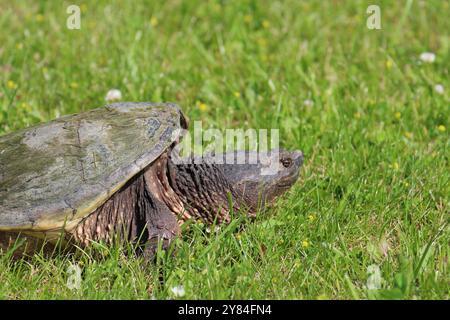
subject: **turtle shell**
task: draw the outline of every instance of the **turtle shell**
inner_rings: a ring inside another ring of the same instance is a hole
[[[117,103],[82,113],[62,117],[50,122],[8,134],[0,137],[0,230],[50,233],[62,230],[70,230],[82,219],[91,213],[108,199],[128,181],[156,159],[178,139],[182,128],[186,128],[187,124],[182,112],[175,104],[165,103]]]

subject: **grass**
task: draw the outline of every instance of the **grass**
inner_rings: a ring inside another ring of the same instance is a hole
[[[97,299],[176,298],[171,288],[182,285],[185,291],[184,298],[289,299],[450,299],[449,167],[449,83],[450,39],[449,1],[226,1],[173,1],[160,2],[81,1],[81,30],[67,30],[66,7],[73,2],[40,1],[0,2],[0,135],[63,115],[102,106],[107,90],[118,87],[127,101],[172,101],[181,105],[189,118],[217,128],[279,128],[284,148],[304,150],[306,159],[300,180],[275,208],[239,228],[241,218],[211,234],[204,225],[193,223],[185,226],[184,236],[176,245],[176,258],[161,254],[156,265],[147,265],[139,258],[128,258],[119,247],[90,249],[77,255],[56,255],[49,259],[39,255],[13,262],[7,254],[0,257],[0,299],[89,298]],[[366,8],[374,2],[380,4],[382,30],[368,30]],[[80,291],[67,288],[70,264],[78,265],[83,272]],[[368,271],[378,269],[382,279],[380,289],[367,290]],[[419,55],[426,51],[437,54],[434,63],[420,62]],[[437,83],[444,86],[443,95],[434,90]]]

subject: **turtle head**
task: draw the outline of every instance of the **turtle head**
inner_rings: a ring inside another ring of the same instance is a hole
[[[244,200],[251,209],[256,210],[262,206],[272,204],[276,198],[286,192],[298,179],[300,168],[303,163],[303,155],[301,151],[272,150],[264,153],[258,152],[238,152],[234,155],[245,159],[244,164],[239,164],[239,158],[236,164],[229,164],[224,166],[225,176],[234,189],[243,195]]]
[[[220,221],[229,221],[230,203],[227,195],[231,193],[233,200],[233,211],[244,207],[250,216],[254,216],[257,211],[267,205],[272,204],[276,197],[286,192],[297,180],[300,168],[303,162],[303,154],[299,151],[272,150],[268,152],[238,151],[222,154],[210,154],[201,158],[190,157],[177,159],[172,156],[168,162],[169,183],[184,205],[185,210],[189,211],[189,215],[199,217],[211,222],[217,217]],[[211,214],[219,211],[217,216]]]

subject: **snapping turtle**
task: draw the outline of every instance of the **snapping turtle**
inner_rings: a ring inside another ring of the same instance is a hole
[[[0,242],[4,247],[20,233],[29,239],[44,238],[51,242],[61,238],[82,245],[88,245],[90,241],[110,241],[117,238],[139,243],[144,253],[153,256],[160,240],[164,249],[180,232],[179,224],[189,218],[202,219],[207,222],[229,222],[231,212],[244,211],[253,216],[260,206],[266,204],[285,191],[297,180],[303,157],[301,152],[279,151],[276,158],[270,153],[269,160],[278,160],[277,173],[270,175],[261,175],[261,169],[268,164],[221,164],[208,161],[198,164],[193,156],[186,161],[173,161],[172,152],[181,138],[180,132],[187,127],[187,121],[178,107],[170,103],[116,103],[82,113],[62,117],[53,121],[8,134],[0,137]],[[247,158],[252,153],[242,151]],[[232,154],[234,160],[239,152]]]

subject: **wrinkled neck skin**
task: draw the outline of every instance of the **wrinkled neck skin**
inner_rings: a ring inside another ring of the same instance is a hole
[[[179,212],[177,208],[173,208],[173,203],[166,203],[169,207],[185,220],[192,218],[204,220],[209,223],[218,222],[216,223],[230,222],[231,212],[236,213],[241,210],[254,211],[253,209],[248,207],[246,199],[239,190],[234,189],[227,179],[221,166],[209,163],[194,164],[192,159],[182,164],[174,164],[170,158],[167,160],[167,172],[168,182],[182,204],[184,212]],[[232,208],[230,207],[231,202]]]

